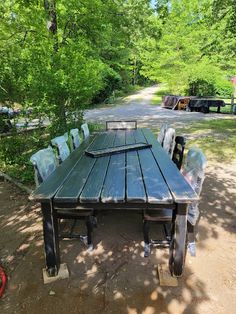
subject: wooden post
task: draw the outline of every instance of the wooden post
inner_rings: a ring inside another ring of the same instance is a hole
[[[233,114],[234,106],[234,93],[232,93],[231,100],[231,114]]]

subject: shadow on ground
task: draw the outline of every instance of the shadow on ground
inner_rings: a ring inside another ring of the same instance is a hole
[[[195,259],[187,255],[184,277],[178,279],[178,287],[160,287],[157,271],[157,263],[168,263],[168,249],[152,249],[151,257],[143,258],[142,225],[141,213],[133,212],[126,213],[122,212],[113,213],[105,210],[98,216],[98,227],[94,233],[94,242],[95,248],[92,253],[88,253],[82,243],[77,240],[64,241],[60,242],[62,262],[67,263],[70,273],[70,278],[46,285],[43,284],[41,270],[44,266],[43,243],[42,236],[40,210],[36,205],[29,204],[25,195],[7,183],[0,183],[0,224],[2,236],[0,240],[1,262],[6,268],[9,278],[7,289],[4,296],[0,301],[0,312],[5,313],[98,313],[125,313],[130,314],[177,313],[230,313],[236,305],[233,295],[236,290],[235,249],[235,215],[234,211],[236,183],[235,178],[235,169],[231,166],[225,167],[218,165],[214,167],[209,167],[202,195],[201,208],[202,216],[199,223],[198,242],[198,254]],[[157,225],[152,225],[152,237],[161,236],[161,231]],[[78,225],[80,230],[85,227]]]

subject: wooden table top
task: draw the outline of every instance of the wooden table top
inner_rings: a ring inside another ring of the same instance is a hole
[[[162,204],[189,203],[199,198],[191,187],[186,181],[175,165],[156,139],[152,132],[148,129],[137,129],[135,130],[119,130],[102,132],[93,137],[92,136],[86,140],[49,176],[47,180],[40,185],[35,191],[31,197],[36,200],[42,202],[53,200],[53,204],[67,204],[71,205],[76,204],[129,204]],[[85,150],[105,149],[134,143],[143,143],[152,144],[151,148],[130,151],[94,158],[85,154]]]

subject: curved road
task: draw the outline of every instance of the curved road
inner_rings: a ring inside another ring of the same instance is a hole
[[[196,121],[204,121],[208,120],[219,119],[236,118],[236,116],[215,113],[205,114],[197,112],[190,112],[173,110],[165,109],[160,106],[155,106],[151,104],[151,100],[159,87],[157,86],[152,86],[144,89],[133,95],[126,97],[123,104],[112,107],[103,108],[87,110],[85,111],[84,116],[85,120],[89,122],[93,122],[105,124],[105,121],[110,120],[131,120],[133,119],[138,121],[138,125],[144,127],[159,127],[163,122],[167,122],[175,127],[179,126],[184,126],[186,123]]]

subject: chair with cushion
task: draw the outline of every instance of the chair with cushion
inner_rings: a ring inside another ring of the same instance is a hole
[[[90,132],[88,126],[88,125],[89,124],[85,123],[81,125],[81,129],[83,133],[84,139],[88,138],[90,136]]]
[[[137,121],[135,120],[129,121],[106,121],[106,130],[124,130],[133,129],[137,129]]]
[[[84,243],[88,245],[89,250],[93,249],[92,239],[92,235],[93,227],[95,223],[95,219],[93,216],[93,211],[89,210],[79,211],[75,209],[66,209],[59,208],[61,209],[56,209],[57,215],[58,220],[59,218],[59,226],[61,230],[59,232],[59,238],[80,238]],[[36,186],[39,186],[43,181],[47,179],[50,174],[56,169],[57,165],[57,161],[51,146],[48,147],[48,148],[40,150],[36,153],[31,156],[30,160],[34,166],[35,174],[35,180]],[[85,220],[87,231],[87,235],[85,236],[75,233],[74,234],[74,229],[78,219],[81,220]],[[61,227],[62,226],[61,219],[64,219],[63,223],[67,221],[72,219],[72,226],[68,232],[64,232]]]
[[[166,132],[168,128],[169,127],[167,123],[163,123],[160,128],[160,131],[157,138],[158,142],[163,146],[163,144]]]
[[[173,161],[177,166],[179,170],[181,169],[184,153],[184,151],[186,143],[186,139],[182,136],[176,136],[175,141],[175,145],[172,158]]]
[[[189,183],[197,194],[200,195],[205,177],[205,171],[207,163],[207,159],[201,150],[197,148],[191,148],[188,152],[186,159],[181,171],[185,178]],[[199,201],[195,201],[188,205],[188,247],[191,255],[194,256],[196,255],[195,239],[194,231],[195,233],[195,227],[197,223],[199,216]]]
[[[70,154],[70,150],[67,143],[68,139],[68,135],[66,132],[64,135],[56,137],[55,138],[51,140],[52,145],[56,147],[57,151],[57,155],[58,157],[59,163],[63,162]]]
[[[144,246],[144,256],[148,257],[150,253],[152,245],[165,246],[169,246],[173,237],[171,227],[173,216],[175,214],[173,210],[166,208],[168,209],[152,210],[147,209],[143,211],[143,224]],[[203,182],[205,177],[206,159],[204,155],[200,149],[195,148],[191,148],[188,152],[184,165],[181,172],[197,194],[200,195],[202,187]],[[199,215],[198,202],[199,201],[195,201],[188,205],[188,212],[187,237],[188,247],[191,255],[195,256],[196,252],[194,237],[194,228],[198,220]],[[150,228],[150,223],[157,223],[162,225],[165,239],[163,240],[150,240],[149,234]]]
[[[56,169],[57,165],[57,161],[52,148],[50,145],[48,148],[39,150],[39,151],[31,156],[30,160],[32,163],[34,167],[35,180],[36,186],[38,186]]]
[[[79,147],[80,143],[79,131],[76,127],[75,129],[71,129],[69,135],[69,140],[71,148],[71,152],[72,151],[77,148]]]
[[[175,129],[171,128],[168,128],[165,134],[165,137],[163,143],[163,148],[167,153],[170,157],[171,159],[172,157],[175,145]]]

